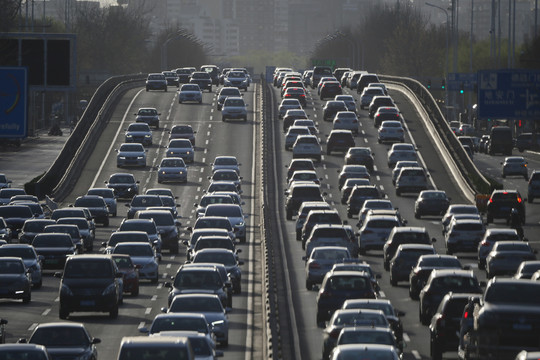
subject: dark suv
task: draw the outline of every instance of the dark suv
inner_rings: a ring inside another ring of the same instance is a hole
[[[337,113],[337,112],[342,111],[348,111],[347,107],[344,101],[329,100],[325,104],[323,108],[323,120],[326,121],[332,121]]]
[[[327,81],[321,86],[320,93],[320,99],[323,100],[326,98],[334,98],[336,94],[337,95],[341,95],[342,93],[342,88],[339,82],[335,81]]]
[[[289,190],[286,191],[287,198],[286,199],[286,220],[292,220],[293,215],[297,212],[301,204],[305,201],[324,201],[320,191],[320,186],[316,184],[304,183],[299,183],[295,184],[292,184]]]
[[[55,273],[55,277],[61,277],[60,292],[60,300],[59,315],[60,319],[66,319],[71,311],[88,311],[109,312],[111,318],[116,318],[118,315],[118,306],[121,300],[121,289],[120,280],[123,275],[118,270],[111,256],[109,255],[78,255],[67,258],[63,273]]]
[[[491,223],[495,219],[508,219],[511,211],[514,207],[519,212],[523,225],[526,220],[526,213],[524,204],[524,200],[518,190],[494,190],[487,204],[487,223]]]
[[[347,152],[351,147],[355,147],[355,141],[352,132],[349,130],[332,130],[329,135],[327,141],[327,154],[330,155],[332,151],[342,151]]]

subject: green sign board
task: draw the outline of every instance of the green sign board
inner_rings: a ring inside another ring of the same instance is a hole
[[[328,66],[334,69],[336,65],[336,61],[332,59],[312,59],[312,66]]]

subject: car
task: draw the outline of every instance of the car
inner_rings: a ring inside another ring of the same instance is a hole
[[[126,254],[113,254],[112,257],[119,271],[122,275],[122,291],[125,293],[129,293],[133,296],[137,296],[139,293],[139,276],[138,267],[133,262],[130,256]]]
[[[314,135],[299,135],[296,140],[292,147],[293,158],[312,158],[320,162],[321,158],[322,149],[319,142],[318,138]]]
[[[430,175],[425,172],[424,168],[420,167],[402,167],[399,173],[395,183],[395,191],[397,196],[400,196],[404,193],[418,193],[422,191],[427,190],[430,186],[428,183],[428,179]]]
[[[386,270],[390,270],[390,260],[393,258],[398,247],[403,244],[419,244],[430,245],[436,241],[435,237],[431,239],[429,233],[425,227],[411,226],[403,226],[401,227],[394,227],[388,236],[383,246],[383,265]]]
[[[159,207],[163,205],[161,196],[157,195],[135,195],[129,204],[124,205],[129,208],[127,214],[127,219],[133,219],[136,213],[141,210],[145,210],[150,207]]]
[[[367,358],[375,358],[380,357],[385,359],[394,360],[400,359],[396,347],[388,345],[370,344],[346,344],[344,345],[340,345],[335,347],[333,351],[330,355],[330,360],[345,360],[359,356],[364,356]]]
[[[42,257],[42,269],[59,269],[63,268],[67,258],[78,253],[78,251],[70,235],[65,233],[40,233],[35,236],[32,245],[39,257]]]
[[[445,234],[445,246],[447,254],[451,255],[457,252],[476,252],[485,232],[485,227],[481,220],[471,219],[459,219],[451,222]]]
[[[169,336],[158,337],[136,336],[134,337],[123,337],[120,346],[117,359],[120,360],[127,360],[140,357],[140,354],[144,354],[148,353],[153,354],[158,353],[166,358],[171,358],[178,357],[184,359],[195,359],[194,351],[187,337]]]
[[[540,143],[538,136],[536,136],[536,141],[536,145],[533,145],[535,141],[533,141],[533,134],[531,133],[521,133],[516,137],[515,142],[515,147],[517,148],[519,152],[523,152],[526,150],[530,150],[536,148],[537,148]]]
[[[360,108],[363,109],[369,106],[374,96],[384,96],[385,94],[383,89],[382,88],[372,87],[368,87],[364,88],[360,96],[360,104],[361,102]]]
[[[513,137],[511,128],[507,126],[492,126],[490,133],[490,139],[487,152],[489,155],[493,155],[497,153],[501,153],[508,156],[512,156],[512,149],[514,145]]]
[[[198,229],[224,229],[228,231],[228,236],[232,239],[236,239],[234,229],[229,219],[225,217],[219,216],[203,216],[198,218],[195,222],[192,227],[188,227],[187,230],[193,233]],[[192,236],[192,241],[194,240]]]
[[[362,73],[359,77],[356,86],[357,93],[360,94],[362,93],[365,87],[369,86],[369,84],[374,83],[380,83],[379,79],[377,75],[372,73]]]
[[[494,244],[492,249],[486,258],[486,277],[489,279],[498,275],[514,275],[520,265],[524,261],[532,261],[536,260],[536,255],[537,251],[532,249],[530,245],[526,242],[520,241],[499,241]]]
[[[227,234],[221,234],[219,235],[205,235],[198,237],[194,245],[187,254],[187,261],[191,262],[193,258],[193,254],[200,250],[207,249],[224,249],[228,250],[233,251],[238,260],[238,258],[243,249],[236,248],[237,242],[232,240]]]
[[[108,181],[103,182],[107,185],[107,188],[113,189],[114,193],[117,198],[131,198],[139,193],[139,181],[135,179],[134,175],[129,173],[115,173],[110,176]]]
[[[491,195],[487,203],[486,216],[486,220],[488,224],[499,218],[508,219],[512,209],[516,209],[518,212],[523,224],[526,222],[526,211],[524,203],[525,199],[524,200],[518,190],[503,189],[501,190],[494,190]]]
[[[289,164],[284,166],[288,169],[287,172],[287,182],[289,181],[295,171],[300,170],[311,170],[315,171],[315,166],[312,160],[310,159],[304,158],[300,158],[298,159],[292,158]]]
[[[365,201],[371,199],[381,199],[385,197],[385,194],[378,189],[376,185],[357,185],[352,189],[347,202],[347,217],[351,219],[354,215],[358,215],[363,206]]]
[[[297,213],[300,207],[303,202],[312,201],[323,201],[323,194],[321,194],[320,185],[312,183],[295,183],[285,192],[286,198],[285,204],[286,214],[286,219],[291,221],[293,216]]]
[[[55,223],[58,225],[70,224],[71,225],[76,225],[79,231],[79,234],[82,240],[82,247],[84,248],[84,252],[89,252],[93,251],[93,243],[95,239],[95,231],[90,228],[88,223],[86,219],[81,217],[64,217],[66,218],[61,218]],[[44,227],[43,232],[45,233],[49,232],[51,228],[47,228],[46,231]],[[53,227],[52,231],[56,232]],[[83,250],[81,248],[81,253]]]
[[[227,249],[216,249],[208,248],[206,249],[202,249],[192,254],[192,259],[190,262],[194,264],[209,263],[214,263],[224,265],[231,283],[233,293],[240,294],[242,288],[241,283],[242,273],[240,267],[245,262],[237,260],[237,255],[234,251]]]
[[[224,168],[225,169],[220,169],[213,172],[211,176],[208,176],[208,178],[211,182],[219,182],[226,181],[234,183],[237,189],[237,190],[241,190],[241,185],[243,177],[239,175],[237,171],[231,168],[228,169]]]
[[[227,87],[222,87],[219,92],[217,96],[216,107],[217,105],[217,110],[220,111],[226,98],[230,96],[233,97],[241,97],[242,95],[237,87],[233,87],[229,86]]]
[[[312,290],[313,285],[321,283],[327,272],[331,270],[334,264],[350,257],[350,253],[346,247],[332,246],[322,246],[320,247],[315,247],[311,253],[310,257],[305,259],[305,272],[306,276],[305,285],[307,290]]]
[[[139,278],[149,280],[153,283],[157,283],[159,279],[158,260],[157,254],[155,252],[153,247],[149,243],[135,242],[123,242],[117,244],[112,251],[111,254],[122,254],[129,255],[134,263],[138,268]]]
[[[294,182],[301,181],[312,182],[320,185],[322,178],[319,178],[316,172],[311,170],[299,170],[294,172],[291,178],[287,184],[287,188],[289,188]]]
[[[373,327],[369,326],[347,327],[343,328],[340,333],[336,342],[336,346],[351,344],[372,344],[393,346],[397,351],[400,356],[402,356],[403,348],[403,342],[398,341],[394,335],[392,329],[379,327]]]
[[[150,207],[146,210],[140,210],[136,212],[134,218],[137,219],[142,219],[153,220],[155,224],[162,242],[162,247],[170,250],[171,254],[178,254],[179,246],[178,244],[180,228],[181,224],[179,220],[172,215],[170,211],[163,209]]]
[[[482,135],[479,141],[478,150],[478,152],[482,153],[486,153],[489,142],[489,140],[490,136],[486,134],[484,135]]]
[[[402,244],[397,247],[394,257],[389,261],[390,281],[391,286],[397,286],[399,281],[408,281],[411,270],[415,265],[420,257],[424,255],[433,255],[436,253],[434,248],[432,245],[418,244]]]
[[[166,312],[168,308],[162,308],[166,313],[159,314],[155,316],[149,328],[143,326],[138,329],[140,333],[148,334],[151,339],[162,332],[177,331],[195,331],[202,334],[214,343],[215,338],[212,332],[211,324],[205,318],[204,314],[195,312],[182,312],[178,311],[172,312]]]
[[[204,237],[222,237],[229,238],[232,243],[236,244],[236,240],[234,237],[234,233],[225,228],[215,228],[207,227],[205,228],[200,228],[192,230],[191,235],[189,240],[183,240],[183,243],[186,247],[186,257],[189,261],[192,259],[195,247],[198,240]]]
[[[486,259],[487,255],[489,254],[493,247],[496,242],[505,240],[510,241],[521,241],[519,235],[515,229],[507,228],[490,228],[485,231],[482,239],[478,245],[478,269],[485,269]]]
[[[227,286],[232,286],[227,283],[227,279],[222,277],[217,267],[211,264],[207,264],[198,266],[190,266],[194,264],[186,264],[179,267],[174,277],[172,277],[173,282],[165,282],[164,287],[169,288],[168,298],[167,302],[169,307],[176,295],[188,293],[206,293],[218,295],[218,296],[224,307],[227,307],[230,299],[227,290]]]
[[[419,194],[415,202],[415,211],[414,209],[415,218],[419,219],[423,216],[428,215],[442,216],[447,210],[451,200],[446,194],[445,190],[422,190]]]
[[[210,327],[215,338],[222,346],[227,346],[229,341],[229,322],[226,314],[226,310],[222,305],[218,296],[214,294],[181,294],[174,297],[168,309],[164,308],[169,313],[192,313],[203,314]]]
[[[330,80],[332,81],[327,81],[322,84],[319,92],[320,96],[320,99],[323,100],[327,98],[333,98],[337,95],[341,95],[342,93],[342,89],[341,85],[338,81],[334,81]]]
[[[167,86],[168,86],[166,78],[164,74],[160,73],[151,73],[147,75],[146,86],[146,91],[153,90],[162,90],[166,92],[167,92]]]
[[[105,254],[111,254],[113,249],[118,243],[127,242],[137,242],[146,243],[154,245],[150,239],[147,233],[143,231],[130,231],[127,230],[123,231],[115,231],[110,234],[108,241],[100,243],[104,249],[101,251]]]
[[[311,135],[317,135],[318,133],[318,129],[315,122],[313,120],[309,119],[296,119],[293,124],[292,126],[301,126],[308,127],[308,129]]]
[[[528,180],[528,176],[527,161],[521,156],[512,156],[510,157],[506,157],[502,163],[501,161],[502,169],[502,177],[506,179],[506,176],[514,175],[523,176],[525,180]]]
[[[422,325],[429,325],[441,302],[445,295],[451,292],[454,293],[481,294],[484,292],[472,270],[450,269],[433,269],[424,287],[419,294],[419,320]]]
[[[207,193],[202,195],[199,202],[194,204],[196,208],[196,214],[197,218],[204,216],[206,208],[209,204],[233,204],[233,198],[226,194],[217,195],[214,193]]]
[[[201,90],[207,90],[212,93],[212,89],[213,81],[209,73],[208,73],[204,71],[196,71],[192,73],[191,73],[190,77],[189,84],[194,84],[198,85]]]
[[[87,191],[87,195],[94,195],[101,196],[105,202],[110,216],[116,217],[117,213],[117,198],[115,194],[113,189],[107,188],[92,188]]]
[[[12,197],[18,195],[26,195],[26,191],[21,188],[17,188],[5,187],[0,189],[0,205],[6,205],[10,202]]]
[[[318,327],[324,327],[325,322],[329,320],[329,327],[335,325],[344,326],[348,324],[353,324],[357,321],[364,319],[369,319],[369,325],[375,324],[381,326],[389,327],[388,321],[381,310],[364,310],[354,309],[340,310],[345,301],[351,299],[376,299],[376,293],[372,286],[369,274],[352,271],[327,271],[317,295],[317,305],[316,322]]]
[[[466,293],[462,294],[458,293],[448,293],[442,299],[438,308],[433,316],[429,325],[430,335],[430,351],[431,359],[436,360],[442,360],[443,352],[455,351],[459,344],[459,336],[455,336],[460,333],[462,313],[465,307],[470,300],[471,294]]]
[[[389,211],[395,210],[391,200],[387,199],[368,199],[364,201],[363,206],[359,209],[358,216],[359,220],[356,227],[361,227],[368,213],[372,210],[391,210]]]
[[[9,188],[11,187],[12,181],[13,180],[9,180],[5,174],[1,173],[0,174],[0,189]]]
[[[18,341],[22,343],[37,344],[46,347],[48,353],[54,359],[65,357],[94,359],[98,359],[98,351],[96,345],[101,343],[101,339],[92,337],[86,328],[83,323],[53,322],[47,323],[40,323],[33,329],[32,333],[28,339],[23,338]]]
[[[311,135],[311,133],[308,127],[304,126],[292,126],[288,127],[287,132],[285,136],[285,149],[287,150],[292,149],[293,146],[296,140],[299,135]]]
[[[198,131],[193,130],[192,126],[187,124],[183,124],[179,125],[174,125],[169,132],[169,140],[178,139],[186,139],[190,140],[191,144],[195,147],[195,135]]]
[[[236,204],[210,204],[206,206],[204,216],[210,216],[223,217],[228,218],[230,222],[234,229],[235,237],[241,242],[246,242],[247,235],[246,230],[246,225],[245,220],[249,217],[246,215],[244,215],[241,206]]]
[[[366,166],[369,171],[372,172],[374,171],[374,157],[375,153],[371,149],[370,147],[350,147],[344,157],[345,163],[347,165],[362,165]]]
[[[340,111],[336,113],[336,114],[333,120],[333,130],[349,130],[357,136],[359,132],[359,122],[356,113],[349,111]]]
[[[189,82],[189,78],[191,74],[194,70],[191,68],[183,67],[185,68],[179,68],[175,70],[176,73],[178,77],[179,84],[183,84]]]
[[[378,108],[373,117],[373,124],[377,129],[381,125],[383,121],[398,121],[404,124],[404,119],[399,109],[395,107],[387,107],[383,106]]]
[[[31,292],[32,282],[31,275],[33,270],[26,267],[22,257],[6,256],[0,256],[0,281],[2,289],[0,293],[0,298],[19,299],[25,304],[29,303],[31,300]]]
[[[288,109],[283,117],[283,131],[286,132],[289,127],[293,125],[296,120],[301,119],[308,119],[307,115],[305,111],[301,109]]]
[[[179,79],[177,73],[174,71],[162,71],[162,74],[165,75],[165,76],[167,83],[168,86],[174,86],[178,87],[179,85]]]
[[[365,178],[347,178],[344,183],[340,190],[341,192],[341,204],[347,204],[347,200],[348,200],[351,192],[357,184],[361,186],[366,185],[371,185],[371,183],[369,179]]]
[[[158,179],[157,178],[158,183],[169,182],[180,182],[187,183],[188,172],[187,167],[183,159],[179,157],[167,157],[162,159],[157,169]]]
[[[402,143],[396,143],[392,144],[391,148],[388,150],[387,155],[388,160],[387,161],[389,168],[394,168],[395,164],[399,161],[417,161],[416,149],[413,145],[409,143],[405,143],[401,142]],[[420,167],[420,165],[416,165]],[[397,180],[397,174],[396,177]]]
[[[109,209],[105,201],[101,196],[97,195],[84,195],[76,198],[74,203],[74,207],[87,208],[95,222],[102,224],[104,226],[109,226]]]
[[[340,94],[342,95],[336,95],[333,100],[336,101],[342,101],[346,104],[347,111],[355,112],[356,113],[357,112],[356,105],[356,101],[352,95]]]
[[[377,140],[379,144],[386,142],[399,142],[404,143],[404,130],[401,122],[397,121],[386,120],[382,122],[378,130],[378,135]]]
[[[301,87],[289,87],[284,90],[282,98],[286,99],[293,98],[299,100],[301,105],[304,107],[307,105],[305,88]]]
[[[342,224],[330,224],[320,223],[315,225],[307,238],[305,242],[305,257],[302,258],[305,262],[310,256],[314,248],[324,246],[335,246],[344,247],[348,249],[351,258],[358,256],[358,246],[357,241],[351,226]]]
[[[71,312],[87,311],[108,312],[111,318],[116,318],[118,315],[118,307],[121,296],[120,281],[122,275],[118,270],[112,258],[108,255],[96,255],[82,255],[70,257],[66,260],[64,271],[55,273],[55,277],[61,277],[59,295],[60,300],[59,313],[60,319],[64,320],[68,318]]]
[[[312,88],[316,88],[318,85],[322,77],[328,77],[333,75],[331,67],[327,66],[314,66],[313,69],[313,74],[311,80],[311,84]]]
[[[226,156],[220,155],[222,156],[216,156],[214,160],[211,164],[212,168],[212,173],[219,170],[232,170],[236,171],[238,175],[240,174],[240,170],[241,162],[240,164],[235,156]]]
[[[368,250],[382,250],[388,237],[392,232],[394,228],[402,226],[398,216],[386,215],[373,215],[368,213],[368,214],[363,222],[361,227],[358,231],[359,255],[365,255]]]
[[[329,133],[326,143],[326,148],[327,146],[326,152],[328,156],[334,151],[340,151],[347,152],[351,147],[355,147],[355,141],[352,133],[350,130],[338,129],[334,129]]]
[[[125,143],[140,143],[146,146],[153,146],[153,136],[151,131],[149,125],[145,123],[140,122],[138,123],[130,123],[125,131]]]
[[[114,150],[117,152],[117,167],[124,167],[131,166],[146,167],[146,160],[147,156],[146,154],[147,150],[139,143],[122,143],[119,148]]]
[[[146,123],[150,126],[154,127],[155,129],[159,129],[159,128],[160,117],[161,113],[158,113],[157,108],[146,107],[144,108],[139,108],[137,112],[138,113],[133,114],[136,115],[136,122],[142,122]]]
[[[386,107],[394,107],[396,106],[393,100],[390,96],[384,95],[377,95],[379,96],[374,96],[368,107],[369,115],[370,118],[373,118],[379,107],[385,106]]]
[[[205,72],[209,74],[211,79],[212,83],[213,84],[217,86],[219,83],[220,68],[216,65],[203,65],[199,68],[201,72]]]
[[[224,352],[220,350],[215,350],[215,341],[204,334],[196,331],[181,330],[177,331],[162,331],[158,333],[153,334],[153,337],[160,336],[164,336],[177,338],[180,337],[184,337],[188,338],[192,348],[195,356],[194,359],[197,360],[214,360],[218,358],[224,356]]]
[[[186,83],[188,84],[183,84],[180,88],[178,95],[178,102],[181,104],[187,102],[195,102],[201,104],[202,102],[202,93],[201,89],[198,84],[194,83]]]
[[[480,214],[478,209],[475,205],[467,204],[451,204],[443,216],[441,223],[443,230],[442,232],[444,236],[445,231],[446,233],[447,228],[452,220],[456,215],[470,215],[474,218],[480,218]]]
[[[461,263],[457,257],[453,255],[427,254],[419,257],[416,263],[411,270],[409,276],[409,297],[414,300],[418,300],[419,294],[422,288],[424,287],[429,276],[434,269],[467,269]]]
[[[148,236],[149,242],[155,249],[158,259],[161,259],[161,254],[163,245],[161,235],[158,230],[155,221],[152,219],[123,219],[118,228],[116,232],[123,232],[140,231],[145,232]],[[142,238],[140,242],[143,242]]]
[[[47,351],[45,347],[41,345],[31,344],[22,344],[16,343],[14,344],[0,344],[0,354],[7,359],[25,359],[48,360],[52,360],[52,358]]]
[[[63,223],[59,223],[60,219],[59,219],[56,224],[50,225],[45,226],[43,234],[54,233],[59,233],[71,235],[70,236],[73,243],[79,253],[83,253],[85,248],[83,243],[83,239],[80,233],[79,229],[77,225]]]
[[[348,111],[347,105],[346,105],[344,101],[329,100],[325,104],[323,108],[323,120],[326,121],[332,121],[337,113],[337,112],[342,111]]]
[[[230,70],[224,78],[223,81],[223,85],[227,87],[237,87],[238,89],[242,89],[245,91],[247,91],[249,83],[249,80],[244,72],[240,71],[236,71]]]
[[[365,309],[382,310],[396,338],[399,342],[403,341],[403,325],[400,318],[406,315],[401,311],[395,309],[390,300],[386,299],[350,299],[352,300],[347,300],[342,304],[342,309]]]
[[[369,172],[366,166],[362,165],[346,165],[348,164],[342,166],[341,170],[337,170],[338,174],[338,189],[341,190],[346,180],[354,178],[360,178],[369,180],[370,176]]]
[[[299,100],[297,99],[290,98],[288,99],[283,99],[280,104],[278,110],[278,115],[280,119],[284,117],[287,111],[287,110],[296,109],[302,110],[302,106]]]
[[[19,235],[19,244],[31,244],[35,236],[39,233],[43,232],[44,227],[48,225],[55,224],[57,220],[47,219],[29,219],[24,222]],[[11,230],[2,218],[0,218],[0,232],[4,235],[3,237],[7,242],[11,242]],[[0,240],[2,237],[0,235]]]
[[[536,170],[533,170],[530,175],[529,178],[527,190],[527,198],[528,203],[532,203],[534,202],[534,198],[539,197],[540,197],[540,171]]]
[[[531,279],[532,276],[539,270],[540,270],[540,261],[536,260],[532,260],[530,261],[523,261],[519,266],[514,275],[515,280],[516,279]]]
[[[397,178],[402,167],[421,167],[418,161],[414,160],[415,161],[399,160],[398,160],[393,167],[392,172],[392,184],[395,185],[395,182]],[[411,157],[412,159],[413,155],[412,152],[399,150],[395,152],[395,156],[398,157]],[[390,160],[392,164],[395,160],[394,155],[393,158],[388,160]],[[416,158],[416,151],[414,154],[414,158]]]
[[[221,114],[222,121],[226,121],[228,119],[240,119],[247,123],[247,109],[248,105],[247,105],[242,97],[233,97],[231,96],[226,98],[223,104],[221,109],[222,115]]]
[[[193,145],[189,139],[174,139],[169,141],[167,148],[165,153],[167,157],[179,157],[183,159],[187,163],[194,163],[194,153],[195,153]]]
[[[23,205],[5,205],[0,207],[0,217],[4,219],[4,224],[10,229],[11,235],[10,242],[12,238],[16,239],[24,224],[27,220],[35,218],[32,211],[29,206]]]

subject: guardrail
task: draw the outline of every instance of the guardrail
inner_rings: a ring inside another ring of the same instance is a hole
[[[481,194],[490,194],[493,189],[501,187],[499,183],[486,179],[477,168],[467,154],[459,141],[449,126],[439,106],[429,91],[419,82],[411,78],[383,75],[379,75],[381,81],[407,87],[419,100],[429,114],[429,118],[448,151],[457,164],[464,177],[475,192]]]
[[[125,92],[133,87],[140,86],[145,79],[147,75],[138,74],[134,75],[127,75],[109,78],[98,88],[92,97],[85,111],[51,167],[40,177],[25,185],[26,192],[37,196],[41,199],[48,195],[53,196],[56,202],[62,201],[75,184],[92,152],[91,151],[109,119],[116,103]]]

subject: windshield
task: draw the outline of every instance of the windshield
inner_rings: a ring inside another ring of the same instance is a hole
[[[152,248],[148,243],[148,246],[136,246],[119,244],[114,248],[113,253],[116,254],[124,254],[129,255],[133,257],[153,257],[154,255]]]
[[[134,222],[124,222],[121,226],[119,230],[120,231],[143,231],[147,233],[148,234],[153,234],[157,233],[157,230],[155,225],[153,222],[144,220],[146,221]]]
[[[236,259],[235,255],[231,252],[225,252],[221,253],[215,252],[200,252],[195,255],[193,262],[196,263],[215,263],[222,264],[226,266],[236,266]]]
[[[213,312],[224,312],[219,298],[213,297],[181,297],[173,300],[169,309],[169,312],[194,312],[198,313]]]
[[[64,278],[112,278],[114,274],[110,262],[106,260],[80,260],[76,261],[67,261],[64,272]]]
[[[19,257],[23,259],[34,259],[36,258],[34,250],[30,247],[0,247],[0,257]]]
[[[119,356],[119,360],[189,360],[189,355],[186,350],[182,351],[179,350],[179,347],[174,345],[168,346],[161,344],[160,343],[159,347],[150,345],[142,349],[138,347],[123,349],[122,350]],[[170,330],[168,329],[164,329],[161,331]]]
[[[128,128],[128,131],[147,132],[150,132],[149,126],[146,124],[142,123],[138,123],[136,124],[130,124]]]
[[[118,175],[110,178],[109,183],[114,184],[126,184],[124,183],[130,184],[135,183],[135,181],[133,177],[128,175]]]
[[[150,333],[158,333],[162,331],[195,331],[206,334],[208,330],[206,322],[202,317],[159,317],[154,320],[151,328]],[[155,358],[147,358],[150,360]]]
[[[66,247],[72,247],[73,243],[69,235],[65,236],[60,236],[56,235],[52,236],[38,236],[33,240],[32,244],[35,248],[40,247],[51,247],[55,248]]]
[[[0,217],[4,217],[5,219],[10,218],[29,218],[33,217],[33,215],[31,209],[27,206],[16,206],[11,205],[7,206],[0,206]]]
[[[65,326],[67,327],[59,326],[40,328],[38,327],[32,335],[29,341],[31,343],[43,345],[49,347],[75,347],[88,346],[90,343],[88,337],[83,329],[75,326]]]
[[[242,212],[240,207],[238,206],[219,206],[215,205],[217,206],[209,206],[206,210],[205,215],[208,216],[213,216],[234,217],[242,217]]]
[[[209,289],[213,290],[221,288],[223,284],[219,274],[215,271],[181,271],[176,277],[173,285],[177,288],[194,289]]]
[[[145,116],[152,116],[157,115],[157,110],[153,109],[139,109],[138,115]],[[163,77],[158,75],[157,78],[158,79],[162,79]]]
[[[171,213],[167,211],[168,212],[159,213],[155,212],[147,213],[142,213],[140,217],[140,218],[144,218],[153,219],[156,225],[159,226],[171,226],[175,224]]]
[[[484,297],[484,301],[486,302],[498,304],[505,304],[509,303],[519,305],[538,306],[538,300],[540,297],[540,285],[536,282],[506,282],[504,283],[492,283],[486,290]]]
[[[14,260],[1,260],[0,263],[0,274],[20,274],[24,272],[24,264],[19,260],[20,261]]]
[[[134,207],[144,207],[157,206],[161,206],[163,205],[160,197],[156,195],[152,195],[150,196],[136,196],[132,199],[131,206]]]
[[[106,206],[103,200],[99,198],[80,198],[75,201],[75,206],[78,207],[89,207],[87,208],[94,207],[102,207]]]

